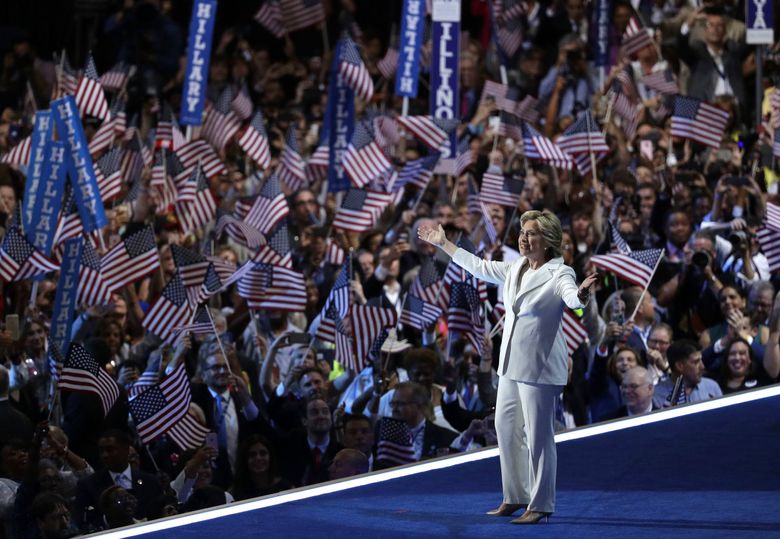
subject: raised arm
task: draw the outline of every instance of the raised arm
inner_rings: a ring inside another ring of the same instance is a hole
[[[437,228],[426,226],[420,226],[418,230],[419,238],[441,249],[451,257],[455,263],[479,279],[495,284],[504,284],[512,263],[496,261],[486,261],[458,247],[447,239],[442,225]]]
[[[558,272],[555,292],[570,309],[584,308],[590,298],[591,290],[598,278],[598,274],[594,273],[588,276],[578,288],[576,283],[574,270],[564,264]]]

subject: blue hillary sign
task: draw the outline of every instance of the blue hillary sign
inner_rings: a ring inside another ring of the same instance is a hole
[[[395,92],[397,96],[417,98],[418,89],[419,61],[425,15],[425,6],[423,0],[404,0],[401,25],[398,66],[396,71]]]
[[[746,0],[746,42],[749,44],[774,44],[773,19],[773,0]]]
[[[72,324],[76,306],[80,265],[83,246],[83,237],[76,237],[65,242],[64,253],[56,293],[50,333],[51,342],[61,354],[65,357],[70,341]]]
[[[37,248],[43,251],[47,256],[51,254],[55,232],[57,227],[57,217],[62,201],[65,178],[65,146],[63,142],[58,141],[49,143],[46,149],[48,157],[43,160],[40,183],[36,187],[33,195],[32,210],[32,221],[25,230],[29,241]]]
[[[24,229],[29,240],[33,242],[33,237],[30,233],[30,226],[34,221],[34,214],[33,210],[43,182],[43,169],[47,159],[47,149],[52,140],[52,133],[53,129],[51,111],[45,110],[35,112],[34,127],[31,139],[31,150],[26,182],[22,213],[23,217]]]
[[[73,96],[67,96],[51,102],[52,109],[58,132],[59,138],[65,143],[65,158],[66,166],[75,195],[76,202],[85,232],[91,232],[105,226],[107,221],[99,191],[93,164],[82,127],[79,113]]]
[[[430,111],[433,118],[455,119],[459,118],[459,76],[460,0],[433,0],[433,25],[432,29],[433,49],[430,82]],[[442,145],[442,159],[455,157],[457,145],[456,134],[454,129],[450,136],[449,144]]]
[[[596,48],[594,65],[598,67],[603,67],[609,65],[609,43],[610,7],[610,0],[597,0],[595,11],[596,21]]]
[[[217,0],[194,0],[190,24],[185,77],[181,100],[180,123],[184,125],[201,125],[204,107],[206,86],[207,86],[214,25],[216,16]]]
[[[350,182],[343,165],[343,156],[347,149],[352,138],[354,127],[354,92],[347,84],[338,68],[338,63],[341,53],[342,42],[340,41],[336,47],[331,68],[331,75],[329,79],[328,100],[328,105],[325,116],[325,128],[327,132],[327,141],[329,148],[328,191],[333,192],[344,191],[350,188]]]

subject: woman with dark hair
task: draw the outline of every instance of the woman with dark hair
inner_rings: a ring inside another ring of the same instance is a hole
[[[236,500],[243,500],[267,495],[293,488],[292,484],[280,476],[278,472],[277,458],[271,445],[266,438],[259,435],[252,435],[239,446],[236,462],[236,467],[233,486],[230,491]]]
[[[754,352],[747,340],[741,337],[737,337],[730,342],[724,352],[724,360],[721,364],[718,382],[724,395],[764,385],[771,383],[766,378],[762,370],[755,367],[753,357]]]

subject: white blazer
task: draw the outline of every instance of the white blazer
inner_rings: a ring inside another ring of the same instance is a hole
[[[578,289],[573,269],[565,265],[562,258],[554,258],[532,273],[526,273],[518,291],[518,275],[527,258],[523,257],[511,262],[486,261],[459,247],[452,257],[454,262],[474,276],[490,283],[503,285],[503,300],[506,310],[499,360],[498,374],[515,381],[566,386],[568,375],[568,353],[562,326],[562,319],[564,306],[574,309],[583,307],[577,296]]]

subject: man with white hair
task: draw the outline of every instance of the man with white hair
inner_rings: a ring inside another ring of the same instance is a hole
[[[645,367],[637,366],[627,371],[623,376],[620,388],[625,405],[618,409],[614,418],[635,416],[647,413],[658,408],[653,404],[654,386],[652,375]]]

